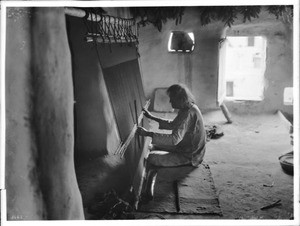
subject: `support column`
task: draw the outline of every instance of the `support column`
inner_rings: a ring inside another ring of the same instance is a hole
[[[33,64],[32,62],[33,73],[32,78],[33,90],[34,119],[38,153],[38,167],[40,171],[39,180],[43,196],[47,211],[47,219],[63,220],[72,219],[84,219],[82,200],[79,190],[75,173],[74,162],[74,136],[73,113],[73,105],[74,99],[73,94],[72,73],[70,52],[67,38],[64,8],[34,8],[32,22]]]

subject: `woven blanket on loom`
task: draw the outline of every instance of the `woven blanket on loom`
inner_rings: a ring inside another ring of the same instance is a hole
[[[203,163],[197,168],[189,166],[174,168],[163,168],[159,170],[155,186],[154,199],[147,204],[139,206],[139,212],[164,213],[189,214],[213,214],[222,215],[222,214],[211,173],[209,166]],[[176,202],[176,190],[174,187],[174,181],[177,181],[178,195],[178,199]]]

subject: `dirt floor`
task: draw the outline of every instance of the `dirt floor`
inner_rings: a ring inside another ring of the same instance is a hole
[[[215,111],[204,115],[205,123],[219,125],[225,136],[218,139],[209,141],[207,145],[207,149],[205,161],[210,167],[222,210],[223,216],[197,215],[183,215],[136,213],[136,218],[141,219],[286,219],[293,219],[293,176],[287,175],[281,168],[278,157],[292,150],[291,140],[289,132],[289,124],[277,114],[259,115],[232,115],[233,123],[227,125],[226,120],[221,111]],[[265,210],[259,209],[278,200],[281,200],[281,205]]]
[[[279,156],[292,150],[289,128],[279,115],[257,115],[256,116],[246,115],[241,116],[233,115],[233,123],[223,125],[224,136],[218,140],[211,140],[208,144],[208,149],[206,157],[206,162],[210,165],[212,173],[218,192],[223,214],[223,218],[230,219],[290,219],[293,215],[293,177],[283,172],[278,159]],[[276,207],[266,210],[260,210],[261,207],[271,203],[280,199],[283,206]],[[206,120],[213,122],[217,119],[221,119],[220,112],[214,112],[218,115],[207,115]],[[273,184],[272,188],[267,186]]]

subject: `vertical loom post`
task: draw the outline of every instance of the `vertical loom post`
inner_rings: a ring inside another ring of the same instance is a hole
[[[135,114],[136,118],[136,122],[137,128],[139,125],[139,119],[137,111],[137,105],[136,100],[134,100]],[[140,139],[138,135],[137,137],[139,150],[141,148]]]

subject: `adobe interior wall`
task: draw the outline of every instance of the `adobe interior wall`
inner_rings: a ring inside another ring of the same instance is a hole
[[[18,216],[25,219],[42,219],[44,212],[46,212],[42,198],[42,193],[38,183],[36,165],[36,156],[37,148],[34,139],[34,130],[33,126],[30,122],[32,115],[30,107],[32,105],[31,94],[32,91],[30,83],[31,75],[31,48],[30,18],[32,14],[30,9],[16,8],[14,9],[8,9],[7,16],[7,30],[6,35],[7,39],[6,52],[6,82],[5,86],[6,98],[6,164],[6,176],[7,202],[7,219],[12,220]]]
[[[196,99],[197,104],[200,106],[201,110],[216,108],[216,96],[218,72],[218,44],[223,28],[223,23],[215,23],[205,26],[200,26],[200,17],[197,12],[191,8],[187,8],[180,24],[176,25],[174,21],[168,22],[164,24],[161,32],[151,25],[145,27],[141,27],[139,31],[139,52],[141,56],[141,64],[142,76],[144,84],[145,94],[147,98],[153,98],[154,88],[167,87],[175,83],[184,83],[190,88]],[[169,53],[167,48],[170,32],[174,30],[190,32],[194,32],[195,38],[195,50],[191,53]]]
[[[151,25],[140,28],[139,46],[139,50],[141,57],[141,65],[144,87],[147,98],[153,98],[155,88],[166,87],[174,83],[184,83],[189,87],[195,96],[196,100],[202,111],[205,111],[216,108],[218,81],[218,56],[219,52],[218,45],[225,29],[223,22],[214,22],[205,26],[201,26],[199,16],[196,10],[191,7],[185,11],[181,24],[176,26],[174,21],[168,22],[164,24],[161,32]],[[245,24],[242,23],[242,19],[238,18],[234,25],[236,25],[240,35],[262,35],[267,36],[268,40],[267,68],[265,76],[266,80],[265,98],[261,103],[252,102],[246,102],[228,103],[229,110],[241,113],[250,112],[254,113],[265,112],[271,112],[281,109],[292,113],[292,108],[283,105],[283,88],[292,85],[292,70],[293,66],[292,51],[292,30],[280,20],[276,20],[275,16],[262,12],[259,18]],[[195,50],[191,53],[168,53],[167,48],[169,35],[172,30],[180,30],[190,32],[194,32],[195,38]]]
[[[71,69],[71,61],[66,32],[64,8],[8,8],[7,16],[6,71],[5,77],[6,81],[6,176],[7,204],[7,214],[8,220],[17,220],[54,219],[58,220],[71,219],[84,219],[83,206],[76,179],[74,166],[73,151],[74,146],[73,119],[73,91]]]

